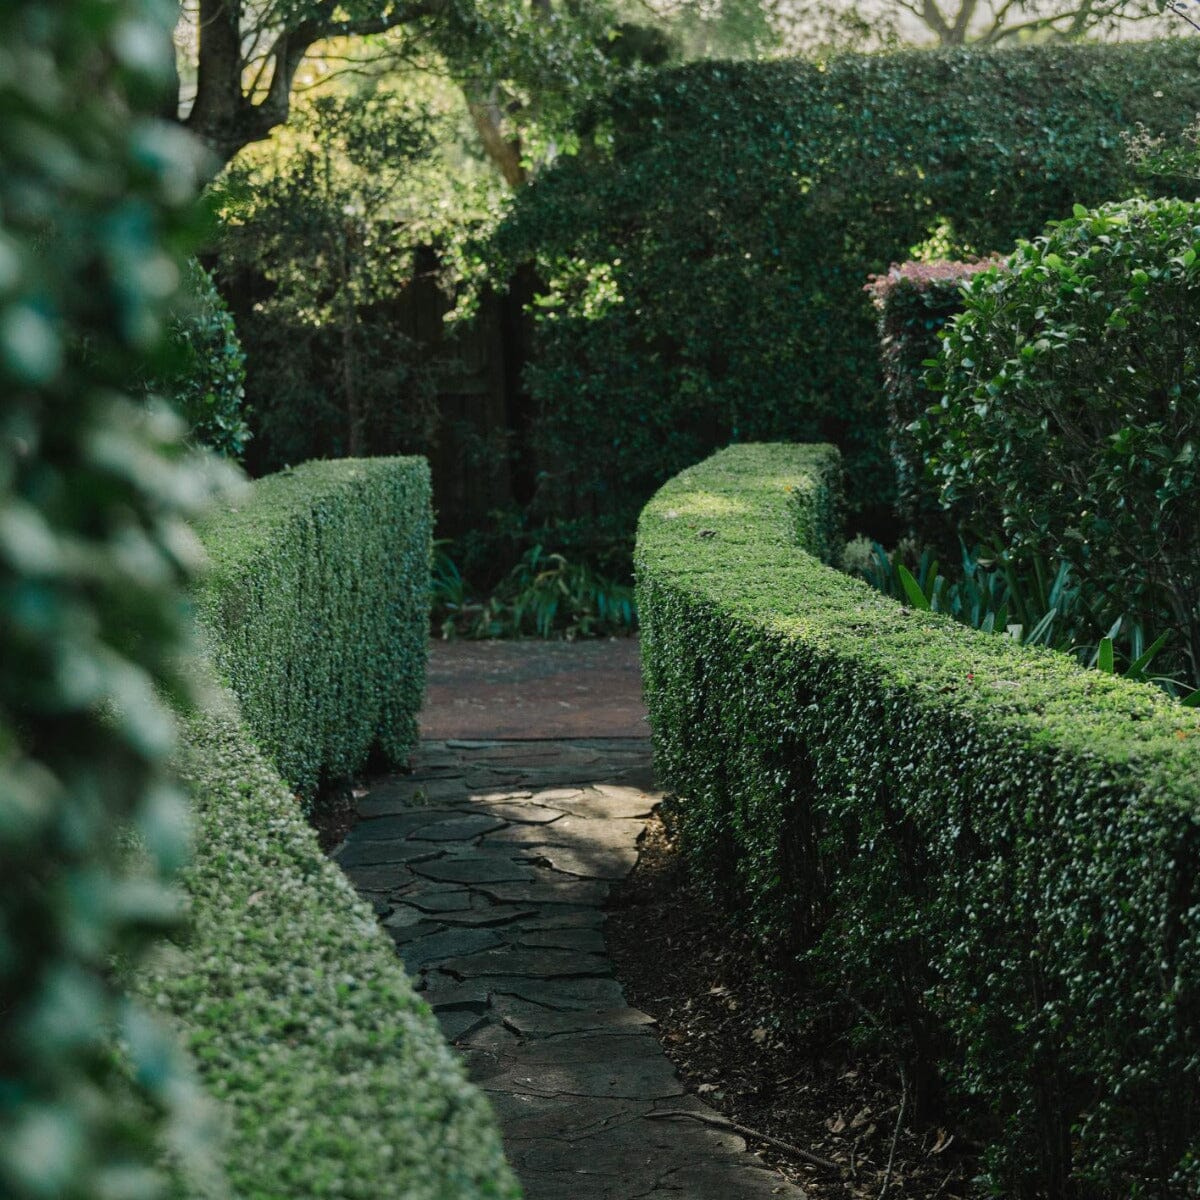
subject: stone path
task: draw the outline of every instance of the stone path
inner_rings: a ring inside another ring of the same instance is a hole
[[[605,950],[604,907],[609,892],[636,864],[638,838],[655,803],[649,743],[643,738],[575,738],[568,740],[425,740],[410,773],[378,782],[359,798],[360,820],[335,855],[361,893],[370,900],[449,1038],[466,1058],[471,1075],[489,1095],[504,1132],[506,1151],[531,1200],[803,1200],[803,1193],[755,1158],[740,1137],[683,1116],[655,1119],[662,1112],[713,1114],[703,1103],[685,1093],[654,1035],[651,1017],[627,1005]]]

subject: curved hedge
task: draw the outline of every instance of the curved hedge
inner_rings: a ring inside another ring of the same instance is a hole
[[[423,458],[315,461],[256,482],[249,498],[209,517],[199,529],[212,564],[196,597],[201,625],[208,632],[212,656],[224,679],[239,698],[250,727],[282,776],[304,795],[311,796],[323,781],[351,776],[377,748],[391,764],[403,763],[414,745],[423,693],[428,625],[428,582],[431,530],[428,466]]]
[[[1120,134],[1140,122],[1174,139],[1200,107],[1200,69],[1195,43],[1183,38],[1135,45],[1043,45],[836,56],[828,61],[704,62],[650,74],[617,90],[585,115],[582,153],[562,156],[518,196],[490,243],[504,269],[532,260],[545,280],[528,383],[535,401],[540,515],[579,523],[560,532],[583,543],[628,542],[641,506],[670,475],[725,444],[768,439],[835,442],[846,456],[849,511],[859,525],[887,527],[893,496],[874,319],[861,285],[933,235],[941,253],[1005,251],[1073,207],[1128,196],[1138,186]]]
[[[682,797],[685,844],[714,890],[742,914],[776,963],[855,997],[902,1045],[925,1103],[944,1085],[987,1142],[992,1183],[1013,1197],[1194,1195],[1200,1176],[1200,718],[1153,688],[1077,667],[1071,659],[907,609],[817,561],[829,538],[811,536],[835,489],[830,448],[756,445],[728,449],[669,482],[643,511],[636,560],[646,686],[661,778]]]
[[[323,855],[279,764],[312,780],[328,770],[348,770],[376,737],[398,756],[408,747],[423,680],[430,517],[427,469],[420,459],[317,463],[255,484],[249,499],[205,523],[202,536],[216,565],[201,593],[201,612],[214,658],[242,696],[241,707],[214,679],[206,702],[186,719],[180,766],[191,791],[197,847],[184,879],[191,901],[190,936],[183,946],[165,948],[136,983],[181,1025],[203,1084],[220,1103],[227,1127],[224,1169],[233,1195],[250,1199],[313,1197],[475,1200],[518,1197],[489,1108],[443,1040],[430,1010],[414,993],[391,944],[341,872]]]

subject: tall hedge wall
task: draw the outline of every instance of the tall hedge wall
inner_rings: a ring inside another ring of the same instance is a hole
[[[704,881],[746,921],[776,965],[859,1001],[903,1049],[921,1105],[952,1102],[954,1118],[988,1143],[988,1170],[999,1194],[1017,1197],[1183,1197],[1200,1186],[1200,716],[1153,688],[1077,667],[1072,659],[905,608],[818,561],[829,539],[813,538],[814,514],[828,511],[832,460],[828,447],[746,445],[726,450],[666,484],[641,515],[636,557],[645,677],[659,772],[683,800],[684,839]]]
[[[929,51],[835,58],[827,62],[702,63],[660,73],[623,89],[588,114],[581,127],[586,148],[543,172],[519,197],[489,248],[504,269],[532,259],[545,280],[537,339],[527,379],[536,401],[541,515],[583,522],[573,535],[580,542],[630,539],[641,504],[672,474],[725,443],[770,438],[834,441],[846,457],[851,520],[885,533],[893,498],[873,313],[861,286],[945,224],[936,246],[942,254],[1000,251],[1082,204],[1123,197],[1135,190],[1120,134],[1138,122],[1173,136],[1200,108],[1200,66],[1195,42],[1185,39],[1136,45]]]
[[[416,741],[416,721],[424,693],[431,525],[428,465],[422,458],[314,461],[255,483],[249,493],[204,521],[200,531],[212,563],[196,599],[201,625],[209,634],[212,656],[223,678],[239,698],[251,730],[284,778],[303,794],[312,795],[322,781],[350,776],[376,748],[392,763],[403,763]]]
[[[518,1197],[490,1111],[441,1035],[431,1011],[413,992],[391,944],[343,875],[323,854],[292,793],[300,771],[310,779],[352,766],[359,751],[380,736],[397,754],[407,748],[422,692],[430,511],[427,474],[421,459],[320,463],[260,482],[230,510],[204,523],[203,538],[216,567],[200,593],[210,651],[225,676],[243,689],[242,705],[213,677],[203,703],[186,719],[180,765],[192,799],[196,851],[184,879],[190,902],[188,937],[160,953],[135,984],[182,1028],[206,1091],[219,1102],[225,1133],[221,1167],[234,1197],[480,1200]]]

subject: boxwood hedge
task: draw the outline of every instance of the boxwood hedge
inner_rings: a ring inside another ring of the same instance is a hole
[[[545,283],[534,307],[538,329],[526,379],[537,408],[531,434],[539,470],[535,516],[573,524],[558,531],[568,550],[628,541],[643,503],[675,472],[727,443],[765,440],[834,441],[846,456],[848,514],[857,527],[882,534],[892,519],[892,493],[874,321],[861,284],[929,239],[949,254],[1002,252],[1073,207],[1128,196],[1138,187],[1120,135],[1138,123],[1174,139],[1200,107],[1196,44],[1181,38],[1134,45],[1038,45],[838,56],[827,61],[705,62],[648,74],[593,105],[580,119],[581,153],[561,156],[516,198],[488,245],[499,276],[531,260]],[[1147,187],[1194,190],[1194,182],[1157,178]]]
[[[203,539],[216,566],[199,595],[212,658],[242,696],[241,703],[213,677],[201,704],[185,718],[180,767],[192,795],[196,846],[184,879],[191,905],[188,937],[161,951],[134,984],[182,1027],[202,1082],[219,1103],[226,1124],[224,1170],[232,1195],[255,1198],[402,1196],[414,1200],[468,1200],[518,1196],[490,1111],[443,1040],[431,1012],[412,990],[392,947],[341,872],[323,854],[292,792],[296,780],[350,767],[375,737],[398,754],[408,747],[423,676],[430,510],[427,473],[422,460],[319,463],[257,483],[247,499],[203,524]]]
[[[684,840],[702,878],[743,917],[776,964],[855,999],[903,1053],[925,1108],[954,1099],[956,1121],[977,1123],[994,1187],[1011,1196],[1194,1196],[1200,1175],[1200,717],[1153,688],[1080,668],[1067,656],[1030,648],[901,605],[825,565],[836,460],[828,447],[751,445],[728,449],[667,483],[641,515],[636,559],[645,675],[659,772],[682,800]]]
[[[213,564],[197,596],[199,617],[219,672],[241,701],[247,723],[282,776],[302,794],[312,797],[323,782],[352,775],[377,748],[390,763],[403,763],[416,740],[416,716],[423,698],[427,631],[431,519],[428,466],[423,458],[315,461],[257,482],[249,493],[206,520],[200,530]]]

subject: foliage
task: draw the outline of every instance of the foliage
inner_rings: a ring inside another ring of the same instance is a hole
[[[955,255],[1009,245],[1081,199],[1092,204],[1132,190],[1118,133],[1138,118],[1161,131],[1177,131],[1200,104],[1200,73],[1192,46],[1166,42],[1124,46],[1035,46],[1005,51],[950,51],[838,57],[825,62],[702,64],[659,73],[616,91],[580,121],[581,153],[560,159],[521,194],[485,249],[498,280],[520,262],[534,260],[543,278],[535,359],[526,376],[537,407],[535,437],[543,475],[536,510],[587,522],[592,540],[628,538],[641,503],[669,476],[721,444],[769,437],[836,442],[847,457],[851,518],[878,536],[893,522],[876,334],[861,284],[945,225]]]
[[[973,631],[943,616],[906,608],[819,562],[796,545],[797,510],[822,499],[834,463],[826,448],[742,445],[685,472],[661,490],[643,514],[636,556],[643,657],[660,780],[682,798],[682,835],[699,877],[754,934],[773,963],[854,1000],[905,1057],[914,1111],[947,1106],[967,1135],[986,1142],[989,1186],[1014,1200],[1051,1196],[1183,1198],[1198,1187],[1200,923],[1195,884],[1200,875],[1200,716],[1153,688],[1080,667],[1064,655]]]
[[[954,517],[940,506],[937,485],[929,478],[921,442],[910,427],[922,417],[933,398],[925,388],[925,363],[939,351],[939,334],[948,319],[962,310],[962,285],[988,266],[991,260],[968,262],[936,260],[893,264],[886,273],[872,276],[865,288],[876,309],[890,452],[896,475],[897,510],[911,534],[942,549],[952,549],[957,542]]]
[[[573,562],[559,552],[546,552],[540,544],[530,548],[485,599],[477,599],[451,556],[442,548],[435,555],[432,582],[433,626],[443,638],[510,638],[526,636],[573,639],[631,634],[637,627],[637,614],[632,586],[614,580],[585,562]]]
[[[256,300],[241,319],[241,334],[249,356],[249,388],[256,421],[255,465],[271,469],[317,457],[393,453],[425,446],[432,434],[434,373],[398,326],[393,308],[414,271],[413,248],[395,210],[407,176],[432,150],[432,124],[429,114],[382,93],[371,96],[319,97],[296,115],[294,137],[237,161],[226,174],[220,191],[225,223],[218,274],[223,283],[256,289]]]
[[[1200,210],[1190,202],[1135,200],[1088,210],[1081,207],[1037,240],[1020,244],[1003,269],[979,274],[968,291],[964,313],[949,329],[932,383],[944,395],[926,421],[928,456],[948,502],[1002,510],[1006,540],[1019,552],[1052,554],[1069,561],[1084,587],[1151,626],[1175,629],[1190,658],[1192,679],[1200,681],[1200,536],[1194,514],[1198,474],[1200,363]]]
[[[153,119],[172,64],[165,6],[119,0],[67,0],[55,5],[16,0],[0,7],[0,446],[0,1046],[0,1194],[16,1200],[164,1195],[161,1160],[196,1151],[195,1092],[168,1035],[118,987],[113,959],[135,960],[153,936],[177,922],[180,903],[168,880],[186,855],[186,811],[167,768],[174,727],[163,698],[186,694],[187,631],[180,594],[200,555],[183,522],[208,496],[206,473],[186,452],[176,417],[133,401],[128,382],[166,359],[165,320],[194,231],[192,150],[186,139]]]
[[[239,699],[250,730],[285,780],[307,797],[324,781],[352,776],[377,748],[390,764],[404,764],[417,738],[416,717],[423,699],[427,630],[431,517],[428,466],[421,459],[376,459],[313,463],[255,482],[251,495],[208,517],[200,529],[213,563],[197,594],[198,615],[220,675]]]
[[[1110,672],[1160,684],[1169,695],[1177,696],[1182,689],[1174,674],[1162,674],[1166,660],[1158,658],[1171,639],[1169,631],[1149,638],[1142,626],[1124,614],[1114,617],[1093,606],[1090,595],[1075,578],[1067,560],[1049,561],[1039,556],[1018,560],[1003,552],[989,552],[960,543],[960,560],[954,573],[944,574],[931,547],[913,555],[911,542],[890,555],[881,544],[859,539],[866,547],[854,546],[844,569],[860,577],[886,595],[921,610],[942,613],[974,629],[1006,635],[1023,645],[1041,645],[1072,655],[1084,666],[1099,667],[1104,650]],[[1150,675],[1150,666],[1158,661],[1158,673]]]
[[[140,975],[139,988],[185,1030],[207,1090],[221,1098],[228,1128],[223,1162],[235,1196],[371,1200],[389,1195],[421,1200],[513,1200],[520,1194],[505,1161],[492,1115],[481,1093],[469,1084],[425,1003],[415,995],[392,946],[338,867],[321,852],[291,793],[255,743],[227,693],[216,692],[187,722],[183,758],[197,829],[195,861],[186,874],[192,934],[182,949],[163,955]],[[326,684],[353,697],[359,690],[352,655]],[[372,536],[370,509],[361,509],[358,531]]]
[[[193,441],[230,459],[239,460],[251,435],[243,413],[245,373],[245,359],[231,314],[208,273],[194,259],[188,263],[185,291],[170,319],[169,335],[176,357],[167,375],[149,383],[147,391],[168,397],[186,423]]]

